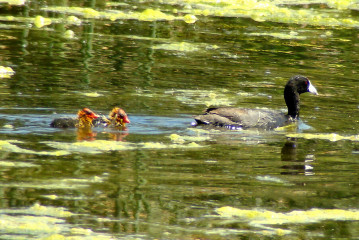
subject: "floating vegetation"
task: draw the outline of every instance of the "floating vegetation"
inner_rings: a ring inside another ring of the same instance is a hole
[[[27,154],[43,155],[56,156],[60,156],[69,154],[69,152],[63,151],[38,151],[30,150],[18,147],[15,143],[20,144],[18,143],[23,143],[23,142],[16,140],[0,140],[0,151],[11,152]]]
[[[69,39],[73,39],[75,37],[75,33],[71,30],[66,30],[63,35],[64,38]]]
[[[85,179],[77,179],[73,178],[69,179],[56,179],[50,180],[52,179],[40,180],[34,180],[31,182],[0,182],[0,186],[3,187],[24,188],[39,189],[50,189],[48,190],[64,189],[68,190],[69,189],[74,189],[85,188],[89,187],[92,183],[95,183],[102,182],[102,178],[95,176],[96,177]]]
[[[8,67],[0,66],[0,78],[9,78],[13,75],[15,74],[15,73],[11,67]]]
[[[23,5],[25,4],[26,0],[0,0],[0,3],[6,3],[10,5],[14,5],[18,6]]]
[[[280,178],[266,175],[264,176],[258,176],[254,178],[260,181],[269,182],[275,183],[289,185],[293,185],[284,180]]]
[[[52,22],[52,20],[48,18],[45,18],[41,16],[36,16],[34,20],[34,23],[37,28],[42,28],[43,26],[50,25]]]
[[[334,141],[346,140],[355,141],[359,141],[359,135],[344,136],[334,133],[321,134],[317,133],[318,134],[304,133],[295,133],[293,134],[288,134],[287,137],[294,138],[295,138],[316,139]]]
[[[234,96],[226,93],[229,92],[225,89],[216,89],[208,91],[209,90],[188,90],[182,89],[184,90],[178,89],[180,90],[175,90],[165,91],[165,95],[166,94],[174,95],[177,100],[185,104],[192,105],[203,105],[203,104],[208,107],[211,106],[228,106],[232,105],[236,103],[238,99],[236,97],[238,96]]]
[[[270,235],[285,235],[293,232],[290,230],[280,228],[272,227],[270,226],[281,226],[291,224],[301,224],[316,223],[324,221],[332,220],[337,221],[359,220],[359,210],[353,209],[354,210],[332,209],[321,209],[299,210],[294,211],[286,213],[280,213],[272,211],[262,210],[245,210],[231,207],[227,206],[216,209],[216,212],[222,217],[233,219],[233,221],[246,222],[251,226],[255,228],[263,229],[262,231],[258,231],[259,234]]]
[[[169,137],[173,143],[184,143],[188,141],[193,142],[197,142],[209,140],[211,138],[208,136],[181,136],[177,134],[171,134]]]
[[[161,44],[152,46],[153,49],[158,49],[172,51],[189,52],[197,51],[201,49],[194,44],[185,42],[179,42],[181,43],[177,43]]]
[[[67,24],[75,25],[79,25],[78,26],[82,24],[82,20],[78,18],[75,16],[68,16],[66,20]]]
[[[84,17],[85,18],[97,18],[108,19],[112,21],[127,19],[132,19],[142,21],[166,21],[181,20],[187,23],[193,23],[198,19],[194,16],[189,14],[182,16],[176,16],[164,13],[161,10],[148,8],[141,12],[125,12],[117,10],[105,11],[98,11],[94,9],[90,8],[74,7],[65,7],[54,6],[50,7],[42,8],[42,10],[47,11],[56,12],[66,14],[70,14]]]
[[[206,51],[210,50],[214,50],[220,48],[216,45],[212,45],[195,43],[183,42],[175,42],[171,43],[168,43],[160,44],[152,46],[152,49],[161,50],[173,51],[186,52]]]
[[[296,32],[291,31],[289,34],[285,33],[250,33],[246,35],[253,36],[268,36],[281,39],[291,40],[295,39],[296,40],[304,40],[308,38],[305,36],[301,36]]]
[[[66,142],[43,142],[46,144],[51,147],[69,152],[96,154],[101,153],[107,151],[112,151],[131,150],[136,148],[135,144],[127,142],[121,142],[105,140],[97,140],[93,141],[85,141],[68,143]]]
[[[73,215],[72,213],[68,211],[61,207],[43,206],[37,203],[32,206],[28,208],[22,209],[11,209],[5,210],[7,209],[2,209],[1,208],[0,213],[14,214],[23,213],[21,214],[37,215],[39,216],[44,215],[54,217],[69,217]]]
[[[61,142],[51,142],[49,141],[44,143],[54,148],[59,149],[66,152],[77,153],[99,154],[100,153],[110,151],[120,151],[138,149],[163,149],[186,148],[197,148],[202,146],[194,142],[186,143],[188,144],[183,144],[183,142],[170,143],[154,142],[133,143],[127,142],[118,141],[102,140],[96,140],[94,141],[85,141],[69,143]]]
[[[93,98],[99,97],[104,95],[97,92],[84,92],[79,94],[89,97],[95,97]]]
[[[321,9],[308,8],[304,9],[303,8],[295,9],[287,7],[287,5],[301,5],[306,4],[301,1],[269,0],[224,0],[220,1],[206,0],[197,1],[191,0],[179,1],[181,0],[172,0],[170,4],[177,5],[182,5],[184,9],[176,9],[176,11],[195,15],[228,17],[235,17],[250,18],[258,22],[264,22],[268,21],[281,23],[298,24],[304,24],[316,26],[321,26],[336,27],[340,26],[347,27],[359,27],[359,22],[348,17],[348,15],[338,16],[338,10],[355,9],[357,8],[357,3],[353,0],[341,1],[343,0],[329,0],[315,1],[316,4],[325,4],[330,8],[336,8],[332,10],[328,9],[323,10]]]
[[[23,162],[18,162],[4,161],[0,161],[0,167],[3,168],[7,167],[8,168],[16,167],[17,169],[17,167],[21,168],[26,167],[36,167],[37,165],[31,163]]]
[[[1,209],[0,212],[1,216],[0,231],[2,236],[7,236],[6,239],[35,239],[32,237],[36,236],[36,239],[46,239],[50,240],[59,239],[104,239],[114,239],[104,234],[94,232],[90,229],[78,227],[74,227],[66,222],[65,218],[73,216],[74,214],[64,208],[58,207],[45,206],[38,204],[36,204],[28,208],[10,209]]]

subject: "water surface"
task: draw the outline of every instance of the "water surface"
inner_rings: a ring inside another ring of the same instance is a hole
[[[0,228],[0,239],[166,239],[331,239],[336,238],[355,239],[358,235],[359,206],[358,189],[358,138],[359,114],[357,68],[358,56],[357,35],[359,6],[355,1],[322,1],[308,4],[292,1],[201,1],[143,2],[73,1],[66,3],[8,2],[0,6],[0,66],[11,67],[15,74],[0,74],[0,213],[3,224]],[[212,106],[230,106],[286,110],[283,98],[283,87],[290,76],[300,73],[308,77],[318,90],[319,96],[301,94],[301,120],[298,124],[271,131],[191,127],[193,116]],[[48,126],[54,117],[75,116],[79,108],[88,107],[97,113],[106,115],[115,106],[120,106],[128,113],[131,123],[124,129],[95,128],[90,131],[78,129],[55,129]]]

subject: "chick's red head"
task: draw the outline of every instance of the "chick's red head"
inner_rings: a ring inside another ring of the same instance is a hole
[[[95,119],[99,117],[98,115],[93,112],[93,111],[88,108],[84,108],[78,112],[78,116],[79,118],[83,118],[85,117],[91,119]]]
[[[122,108],[116,107],[110,112],[109,118],[113,121],[115,121],[115,125],[120,126],[124,126],[127,124],[125,123],[130,123],[130,121],[126,113]]]

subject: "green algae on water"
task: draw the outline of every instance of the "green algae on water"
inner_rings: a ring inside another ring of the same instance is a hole
[[[27,0],[0,0],[0,4],[2,3],[6,3],[10,5],[14,5],[17,6],[24,5],[26,1]]]
[[[18,147],[18,146],[14,144],[17,143],[18,144],[23,142],[16,140],[0,140],[0,151],[11,152],[26,154],[42,155],[55,156],[60,156],[69,154],[69,152],[61,150],[59,151],[38,151],[30,150]]]
[[[0,66],[0,78],[9,78],[16,73],[14,71],[11,67],[8,67]]]
[[[37,28],[42,28],[44,26],[50,25],[52,22],[52,20],[48,18],[45,18],[41,16],[36,16],[34,20],[34,23]]]
[[[298,210],[285,213],[256,209],[251,210],[235,208],[230,206],[227,206],[216,209],[217,214],[222,217],[235,221],[246,222],[253,227],[263,229],[257,233],[265,235],[281,235],[292,234],[291,230],[284,229],[275,227],[291,224],[301,224],[316,223],[324,221],[359,221],[359,210],[355,209],[343,210],[345,209],[320,209]]]
[[[158,9],[154,9],[148,8],[141,12],[126,12],[117,10],[105,11],[98,11],[94,9],[90,8],[74,7],[65,7],[54,6],[50,7],[42,8],[42,10],[47,11],[56,12],[65,14],[69,14],[91,19],[94,18],[108,19],[112,21],[128,19],[132,19],[140,21],[168,21],[181,20],[189,24],[194,23],[197,19],[195,16],[188,14],[184,16],[176,16],[165,13]]]
[[[249,33],[246,35],[253,36],[268,36],[281,39],[290,40],[304,40],[308,38],[305,36],[301,36],[297,34],[299,33],[291,31],[293,32],[288,33],[290,34],[284,33],[253,33]]]
[[[97,154],[109,151],[123,151],[137,149],[163,149],[186,148],[197,148],[202,146],[196,143],[192,142],[185,144],[172,143],[152,142],[133,143],[127,142],[116,141],[108,140],[97,140],[93,141],[86,141],[69,143],[61,142],[52,142],[48,141],[44,143],[54,148],[64,151],[74,153],[80,153]]]
[[[186,7],[182,9],[177,9],[177,11],[198,16],[202,15],[207,16],[232,17],[250,18],[258,22],[273,22],[293,24],[303,24],[315,26],[340,27],[351,27],[355,28],[359,26],[359,22],[348,17],[348,14],[338,15],[338,11],[344,11],[348,9],[355,9],[357,5],[357,2],[348,0],[324,0],[314,2],[325,4],[330,8],[336,8],[334,9],[296,8],[295,9],[290,7],[292,5],[304,5],[301,1],[265,0],[224,0],[220,1],[204,0],[199,1],[195,0],[186,0],[184,1],[174,0],[170,2],[172,5],[179,4]]]
[[[328,140],[333,142],[338,141],[344,140],[355,141],[359,141],[359,135],[356,135],[344,136],[334,133],[318,133],[314,134],[310,133],[294,133],[292,134],[288,134],[287,137],[292,138],[296,138],[313,139]]]

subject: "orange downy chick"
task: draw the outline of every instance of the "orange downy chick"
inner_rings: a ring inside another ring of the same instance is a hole
[[[88,108],[83,108],[83,109],[78,111],[78,121],[79,121],[76,127],[83,128],[89,127],[93,127],[92,120],[97,118],[100,117]]]
[[[109,115],[109,120],[110,118],[111,124],[112,124],[117,127],[117,126],[121,126],[125,127],[126,125],[126,123],[130,123],[129,117],[128,119],[126,112],[121,108],[117,107],[116,107],[114,108],[113,108]]]

